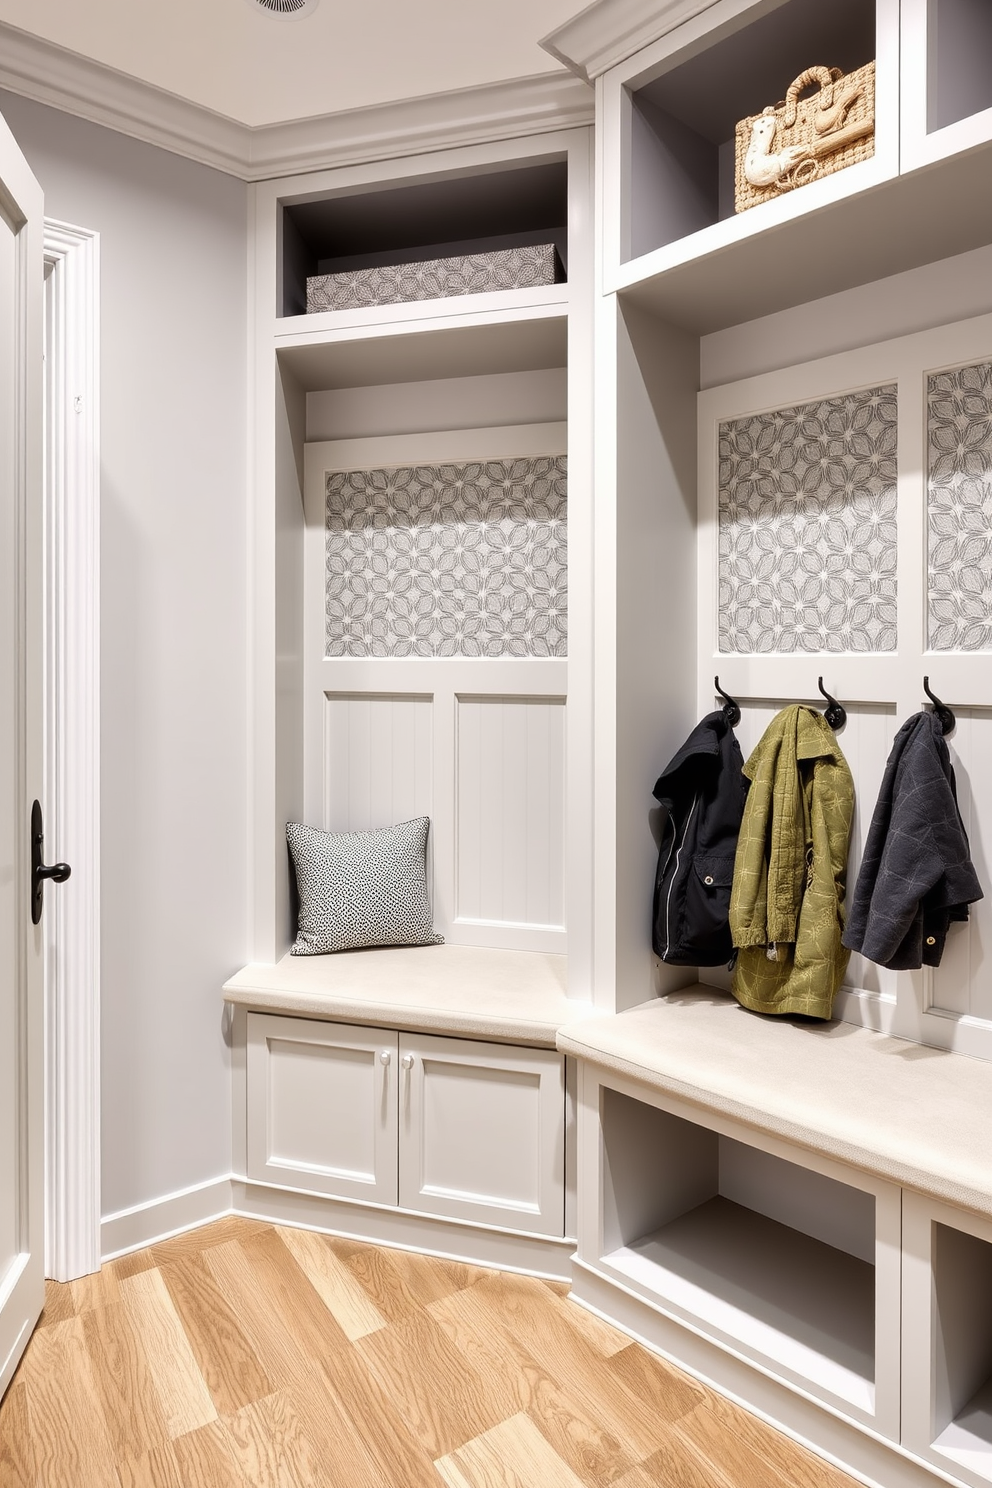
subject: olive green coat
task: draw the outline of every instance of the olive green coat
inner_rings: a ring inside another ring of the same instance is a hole
[[[730,907],[730,924],[734,947],[740,948],[731,989],[745,1007],[764,1013],[792,1013],[828,1019],[850,955],[842,945],[848,850],[854,803],[853,778],[835,737],[822,715],[807,707],[789,706],[776,715],[743,769],[751,783],[738,842]]]

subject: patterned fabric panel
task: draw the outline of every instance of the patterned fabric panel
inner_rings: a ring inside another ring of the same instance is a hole
[[[329,473],[326,482],[326,656],[561,657],[567,655],[567,582],[566,459],[562,455],[508,460]]]
[[[992,649],[992,363],[983,362],[928,376],[928,638],[931,649],[975,651]]]
[[[719,428],[719,648],[722,653],[891,652],[897,647],[897,529],[896,525],[897,407],[895,386],[884,386],[726,422]]]
[[[452,257],[309,277],[307,281],[307,313],[360,308],[379,305],[555,284],[557,261],[555,244],[541,244]]]

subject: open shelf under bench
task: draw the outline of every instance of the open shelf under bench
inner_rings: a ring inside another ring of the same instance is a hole
[[[643,1291],[653,1293],[729,1340],[746,1339],[755,1349],[865,1410],[871,1408],[874,1392],[874,1266],[868,1262],[718,1194],[651,1233],[604,1256],[604,1263]]]

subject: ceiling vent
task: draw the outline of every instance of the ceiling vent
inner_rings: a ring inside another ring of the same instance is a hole
[[[252,9],[262,12],[278,20],[297,20],[302,19],[314,11],[320,0],[247,0]]]

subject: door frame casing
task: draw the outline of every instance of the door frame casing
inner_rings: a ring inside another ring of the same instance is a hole
[[[66,858],[73,868],[69,885],[46,894],[45,939],[46,1276],[64,1282],[99,1269],[101,1261],[100,1078],[100,571],[99,234],[46,218],[44,228],[46,331],[44,533],[45,557],[45,655],[44,718],[46,817],[51,826],[46,846],[47,859]]]

